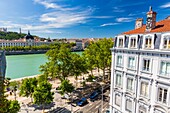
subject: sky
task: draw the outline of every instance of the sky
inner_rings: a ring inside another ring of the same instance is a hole
[[[0,28],[4,27],[9,29],[7,31],[12,31],[19,32],[20,27],[23,33],[27,33],[30,29],[31,34],[41,36],[39,37],[61,38],[94,38],[113,37],[121,33],[129,30],[134,29],[135,23],[136,18],[144,18],[144,25],[146,22],[146,12],[148,12],[150,6],[152,6],[153,10],[157,12],[157,21],[163,20],[168,16],[170,16],[170,0],[0,0]]]

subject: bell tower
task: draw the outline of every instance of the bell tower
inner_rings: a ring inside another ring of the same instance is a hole
[[[152,12],[152,8],[150,5],[149,12],[147,12],[147,16],[146,27],[146,31],[150,31],[151,29],[155,28],[156,24],[156,15],[157,13],[153,11]]]

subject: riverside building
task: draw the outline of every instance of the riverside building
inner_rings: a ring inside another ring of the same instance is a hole
[[[128,31],[116,36],[115,41],[114,47],[111,49],[112,53],[112,63],[111,82],[110,105],[110,112],[113,113],[170,113],[170,17],[167,18],[156,23],[156,15],[157,13],[152,10],[151,6],[147,14],[147,18],[146,25],[143,24],[143,19],[136,19],[135,30]]]
[[[4,47],[17,46],[25,46],[23,47],[28,46],[37,46],[44,45],[48,45],[52,43],[51,40],[40,41],[40,39],[36,39],[31,35],[29,31],[28,30],[28,34],[23,38],[18,40],[9,40],[11,41],[7,40],[0,40],[0,47]]]

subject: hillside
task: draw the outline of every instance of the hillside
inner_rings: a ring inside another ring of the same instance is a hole
[[[22,33],[20,34],[16,32],[1,32],[0,30],[0,39],[11,40],[19,39],[24,37],[26,34]]]

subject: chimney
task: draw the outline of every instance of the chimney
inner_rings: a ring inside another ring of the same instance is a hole
[[[170,16],[169,15],[166,19],[170,20]]]
[[[137,20],[136,18],[135,29],[141,28],[143,25],[143,18],[138,18]]]
[[[149,31],[156,27],[156,15],[157,13],[153,11],[152,12],[152,8],[150,5],[149,12],[147,12],[147,16],[146,27],[146,31]]]

